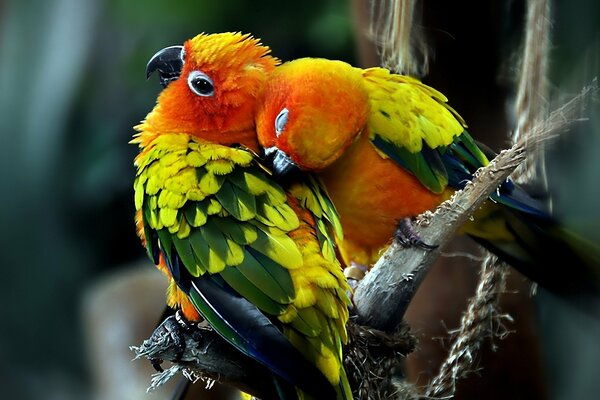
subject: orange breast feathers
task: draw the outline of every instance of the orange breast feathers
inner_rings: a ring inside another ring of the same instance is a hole
[[[379,252],[390,242],[399,220],[405,217],[413,217],[427,210],[434,208],[451,194],[450,190],[437,195],[423,186],[413,175],[398,167],[392,160],[382,157],[369,140],[368,133],[364,132],[360,139],[355,143],[332,165],[320,174],[325,184],[329,194],[339,213],[344,231],[344,240],[339,246],[346,265],[351,260],[366,265],[374,263],[379,257]]]
[[[268,97],[268,101],[263,100],[258,102],[256,125],[261,145],[266,148],[276,145],[304,170],[319,170],[330,164],[353,142],[366,123],[369,111],[368,96],[360,70],[340,61],[335,61],[307,58],[284,64],[278,67],[271,75],[263,93]],[[277,131],[277,123],[285,127],[286,134],[281,136],[281,131]],[[302,88],[301,92],[293,88]]]

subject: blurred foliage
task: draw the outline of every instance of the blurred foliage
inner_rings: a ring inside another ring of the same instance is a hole
[[[157,0],[134,2],[123,0],[11,0],[0,2],[0,176],[3,203],[0,209],[0,260],[5,272],[0,299],[4,312],[4,328],[0,332],[0,393],[15,398],[87,398],[87,373],[79,311],[82,292],[102,274],[145,256],[134,232],[132,191],[134,146],[128,144],[134,127],[152,107],[160,87],[155,81],[146,82],[143,69],[152,53],[168,45],[178,44],[200,32],[242,31],[252,33],[273,49],[274,54],[284,60],[305,56],[321,56],[354,62],[354,33],[348,1],[341,0],[313,2],[249,1],[238,0],[165,2]],[[560,6],[556,14],[556,42],[552,82],[575,93],[598,72],[599,5],[592,0],[576,0]],[[580,227],[590,234],[597,234],[599,186],[595,184],[600,166],[600,158],[595,156],[600,147],[598,118],[594,120],[595,139],[589,139],[591,126],[587,124],[570,144],[555,153],[561,165],[551,170],[558,183],[558,202],[564,213],[588,222]]]

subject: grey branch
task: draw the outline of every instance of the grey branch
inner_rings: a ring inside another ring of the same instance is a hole
[[[142,358],[150,360],[154,364],[161,364],[165,361],[172,362],[171,367],[153,375],[149,391],[158,387],[180,372],[189,379],[193,381],[201,380],[209,387],[216,381],[224,383],[231,383],[249,393],[264,398],[273,398],[272,385],[268,372],[265,367],[250,358],[245,356],[224,340],[213,330],[209,328],[199,329],[178,330],[182,337],[173,334],[174,326],[179,324],[172,315],[164,321],[155,330],[152,335],[139,346],[129,347],[135,354],[134,360]],[[185,342],[179,344],[181,338]]]
[[[278,397],[274,390],[269,371],[262,365],[240,353],[210,328],[199,329],[177,330],[181,336],[174,336],[173,329],[178,324],[173,317],[169,317],[156,329],[150,338],[145,340],[140,346],[131,346],[131,350],[135,353],[135,359],[148,359],[154,364],[162,364],[166,361],[172,363],[170,367],[153,375],[149,391],[159,387],[180,372],[193,382],[200,380],[210,387],[216,380],[222,383],[230,383],[244,391],[260,398],[270,399]],[[351,319],[348,324],[349,342],[345,349],[345,368],[356,399],[364,400],[376,398],[382,400],[397,399],[395,387],[390,379],[390,371],[399,370],[404,356],[413,350],[415,342],[406,325],[400,324],[393,333],[383,332],[358,325]],[[180,338],[186,343],[182,350]]]

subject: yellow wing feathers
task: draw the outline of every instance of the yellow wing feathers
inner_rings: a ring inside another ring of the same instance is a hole
[[[136,159],[138,173],[134,184],[136,209],[141,210],[150,228],[157,231],[166,230],[180,240],[187,239],[192,243],[195,259],[202,265],[186,266],[195,277],[204,272],[218,273],[228,266],[240,265],[244,258],[243,245],[251,243],[270,258],[289,268],[302,266],[302,258],[297,246],[285,233],[298,228],[299,222],[295,213],[287,203],[287,197],[278,185],[270,184],[260,171],[250,169],[253,159],[252,154],[244,150],[199,141],[186,134],[159,135]],[[180,242],[174,240],[175,247]],[[213,215],[220,218],[209,218]]]
[[[421,152],[423,141],[431,148],[450,145],[454,138],[463,132],[465,124],[461,117],[447,103],[447,98],[441,93],[416,79],[406,76],[394,74],[383,68],[370,68],[363,71],[365,84],[369,93],[369,100],[371,104],[371,110],[367,124],[371,135],[378,135],[397,146],[406,148],[410,153]]]

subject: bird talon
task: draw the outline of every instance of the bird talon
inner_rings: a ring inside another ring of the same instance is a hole
[[[150,358],[149,360],[152,366],[156,371],[160,373],[164,372],[164,371],[161,365],[163,362],[163,360],[159,358]]]
[[[344,268],[344,274],[349,281],[353,281],[358,282],[362,280],[369,269],[367,265],[359,264],[352,261],[348,267]]]
[[[187,331],[191,330],[193,326],[185,317],[181,311],[182,310],[177,310],[175,314],[175,319],[179,325],[183,328],[183,330]]]
[[[402,246],[407,247],[419,247],[426,250],[432,250],[438,247],[438,245],[432,245],[425,243],[414,229],[412,222],[410,218],[403,218],[399,223],[396,231],[394,237]]]
[[[352,261],[348,267],[344,268],[343,272],[346,278],[351,290],[347,293],[353,305],[354,305],[353,293],[359,283],[365,276],[369,269],[369,265],[360,264]]]

